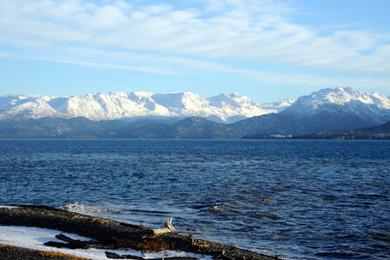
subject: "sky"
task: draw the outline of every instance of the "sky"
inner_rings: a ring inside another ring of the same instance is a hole
[[[13,94],[66,95],[65,96],[99,92],[144,91],[163,93],[189,91],[205,96],[236,92],[246,95],[259,102],[268,102],[288,98],[294,98],[322,88],[348,86],[361,91],[378,91],[390,97],[390,0],[329,0],[325,1],[303,0],[189,0],[166,1],[152,0],[16,0],[0,1],[0,95]]]

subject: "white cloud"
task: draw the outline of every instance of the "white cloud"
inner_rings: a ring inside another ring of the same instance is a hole
[[[30,57],[88,65],[135,70],[153,73],[172,74],[180,73],[181,66],[192,69],[239,73],[257,78],[253,70],[237,68],[233,65],[227,66],[226,59],[232,65],[235,61],[268,64],[278,64],[288,66],[322,68],[349,73],[363,73],[364,77],[384,76],[390,74],[390,32],[379,33],[357,30],[336,30],[327,34],[321,34],[313,28],[290,22],[286,17],[294,12],[293,8],[280,1],[264,0],[199,0],[196,6],[179,7],[165,3],[151,4],[140,2],[112,1],[50,0],[15,0],[0,2],[2,13],[0,17],[0,42],[6,51],[22,58],[24,52],[26,58]],[[275,76],[275,81],[285,80],[299,84],[303,82],[302,77],[295,74],[296,78]],[[335,82],[332,80],[319,80],[325,84]],[[17,46],[17,52],[6,47]],[[98,53],[98,57],[94,56],[91,50]]]

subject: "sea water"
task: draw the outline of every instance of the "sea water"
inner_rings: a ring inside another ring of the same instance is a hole
[[[328,259],[341,258],[390,259],[390,141],[326,141],[284,140],[102,140],[16,139],[12,140],[0,140],[0,204],[43,204],[110,218],[132,223],[139,223],[155,227],[162,226],[168,217],[173,217],[175,226],[180,232],[191,233],[195,236],[225,243],[289,259]]]

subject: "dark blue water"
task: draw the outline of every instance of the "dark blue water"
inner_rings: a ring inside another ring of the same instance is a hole
[[[362,141],[219,141],[126,140],[0,140],[0,204],[21,203],[44,204],[75,209],[86,213],[112,217],[120,220],[159,226],[170,216],[174,216],[174,224],[180,231],[191,232],[197,236],[291,259],[327,259],[341,258],[390,259],[390,142]]]

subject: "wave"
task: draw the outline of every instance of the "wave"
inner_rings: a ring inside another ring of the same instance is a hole
[[[80,202],[76,202],[72,203],[66,204],[65,205],[61,207],[61,209],[82,214],[91,215],[97,215],[105,213],[109,212],[108,211],[108,209],[103,207],[92,206],[88,206]]]

